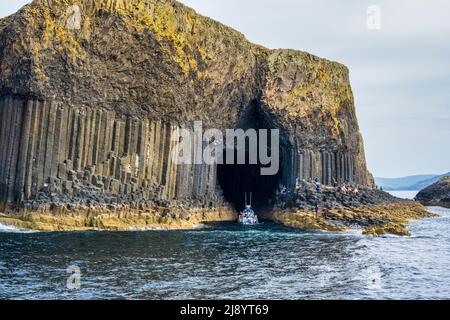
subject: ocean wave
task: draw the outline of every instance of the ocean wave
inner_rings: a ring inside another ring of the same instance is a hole
[[[13,226],[5,225],[1,223],[0,224],[0,233],[35,233],[39,231],[36,231],[25,229],[18,228]]]
[[[450,214],[450,209],[448,208],[434,206],[431,206],[427,207],[428,211],[432,213],[444,216],[449,216]]]

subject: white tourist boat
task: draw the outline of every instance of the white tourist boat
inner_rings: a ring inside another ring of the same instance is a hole
[[[246,208],[240,213],[239,218],[239,223],[245,225],[255,225],[259,223],[259,220],[251,205],[251,200],[252,195],[250,192],[250,202],[248,205],[247,202],[247,194],[245,194],[245,206]]]

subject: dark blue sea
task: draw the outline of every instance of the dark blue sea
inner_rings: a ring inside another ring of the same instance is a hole
[[[305,232],[291,229],[269,222],[253,227],[244,227],[232,223],[212,224],[203,229],[188,231],[92,232],[55,233],[31,232],[0,226],[0,299],[450,299],[450,210],[434,207],[429,209],[441,216],[414,222],[410,227],[413,237],[388,236],[379,238],[364,236],[357,230],[345,233]]]

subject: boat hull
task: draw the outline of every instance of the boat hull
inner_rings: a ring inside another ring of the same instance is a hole
[[[248,218],[240,217],[239,219],[239,223],[243,225],[255,225],[259,224],[258,218],[257,217],[253,218]]]

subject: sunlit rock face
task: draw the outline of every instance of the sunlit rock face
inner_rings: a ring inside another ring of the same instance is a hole
[[[302,52],[290,50],[270,50],[248,42],[241,33],[201,15],[176,1],[166,0],[36,0],[15,14],[0,20],[0,200],[2,210],[71,210],[82,208],[109,208],[126,205],[149,207],[170,205],[188,208],[226,208],[229,204],[223,195],[231,182],[219,183],[217,166],[202,164],[179,166],[170,161],[171,152],[177,145],[173,135],[176,128],[183,127],[192,128],[194,120],[202,120],[204,128],[222,129],[243,127],[276,128],[281,130],[281,169],[277,177],[285,186],[292,187],[297,179],[319,179],[325,184],[343,182],[369,186],[374,182],[366,167],[363,144],[356,117],[348,70],[345,66]],[[243,183],[249,178],[243,169],[241,175],[228,175]],[[254,197],[262,196],[255,185]],[[265,188],[264,197],[275,192]]]

